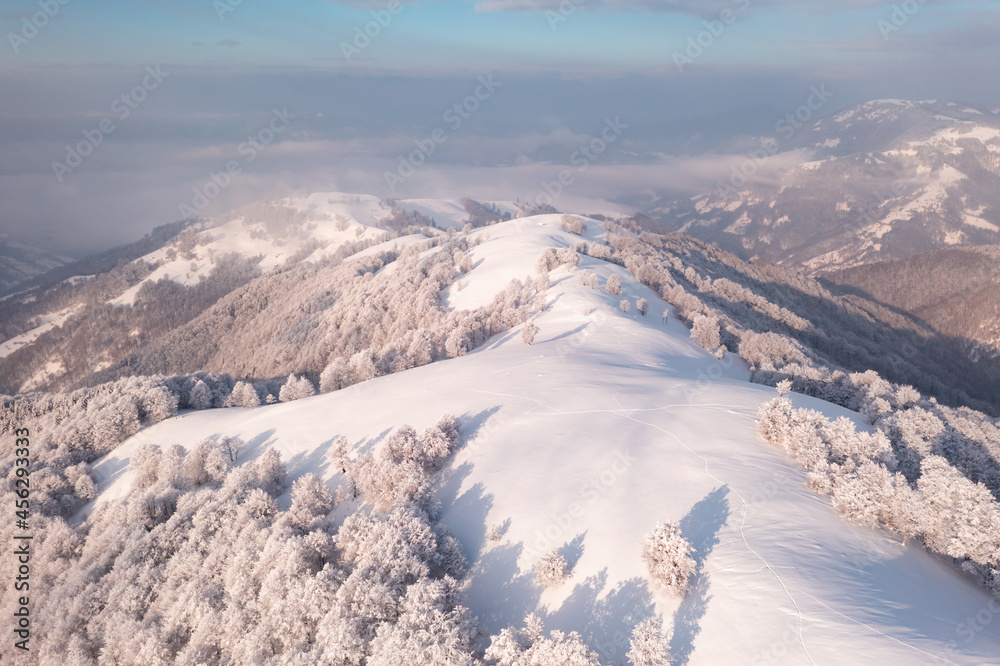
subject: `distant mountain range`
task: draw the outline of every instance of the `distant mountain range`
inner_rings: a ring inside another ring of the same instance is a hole
[[[733,177],[704,194],[662,203],[647,213],[663,227],[708,241],[744,257],[803,267],[812,274],[905,257],[951,246],[991,245],[1000,243],[1000,115],[990,110],[950,101],[877,100],[861,104],[799,128],[785,124],[775,136],[756,139],[746,158],[734,160]],[[783,169],[775,182],[756,182],[752,176],[762,172],[770,159],[794,165]],[[750,174],[749,182],[737,173]]]
[[[0,234],[0,294],[7,293],[26,281],[43,274],[51,270],[72,262],[71,258],[52,253],[22,242],[12,239],[5,234]]]

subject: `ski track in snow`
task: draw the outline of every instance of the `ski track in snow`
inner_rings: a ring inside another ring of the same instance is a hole
[[[744,545],[748,552],[758,559],[771,575],[776,579],[795,609],[797,616],[797,628],[799,641],[804,653],[810,664],[816,665],[806,645],[803,634],[803,617],[801,609],[784,581],[771,565],[751,547],[745,535],[744,530],[747,515],[749,511],[747,503],[741,494],[734,488],[711,473],[708,460],[685,443],[676,435],[656,424],[640,420],[629,414],[622,413],[621,416],[634,422],[654,428],[671,437],[679,444],[703,462],[705,474],[721,486],[726,488],[736,495],[743,506],[743,512],[738,530]]]
[[[850,621],[860,625],[878,634],[921,653],[929,656],[936,660],[940,660],[955,666],[960,666],[960,665],[946,658],[926,651],[916,646],[891,635],[885,633],[875,628],[860,620],[851,617],[831,607],[814,596],[802,590],[796,589],[795,591],[803,594],[830,611]]]

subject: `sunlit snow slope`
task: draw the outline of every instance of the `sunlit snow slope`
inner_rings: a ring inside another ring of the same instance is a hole
[[[608,663],[624,663],[628,631],[639,621],[657,611],[674,627],[673,650],[682,663],[699,664],[977,664],[1000,662],[1000,622],[972,632],[965,620],[991,613],[988,595],[916,545],[903,546],[879,531],[849,527],[836,516],[828,501],[805,488],[805,472],[757,437],[753,423],[759,404],[773,397],[773,389],[747,383],[748,374],[736,356],[718,361],[689,340],[687,328],[672,318],[663,324],[664,303],[619,267],[586,256],[580,268],[623,277],[622,297],[581,286],[573,270],[555,269],[535,344],[527,347],[516,330],[494,339],[472,353],[305,400],[253,409],[230,409],[185,413],[141,432],[95,466],[104,501],[128,490],[128,456],[143,442],[190,447],[205,437],[239,435],[248,441],[243,462],[278,448],[293,478],[313,470],[334,488],[344,480],[323,459],[334,437],[345,434],[360,452],[371,449],[403,422],[422,430],[448,412],[460,418],[464,445],[443,475],[438,493],[445,522],[460,539],[472,563],[467,601],[489,633],[519,622],[533,609],[545,616],[547,629],[579,630]],[[581,239],[558,228],[558,215],[515,220],[478,231],[483,241],[471,250],[473,269],[451,288],[447,305],[463,309],[485,303],[512,278],[530,275],[543,248],[568,246]],[[652,588],[639,553],[643,537],[659,520],[677,520],[695,547],[699,570],[692,593],[682,601]],[[541,592],[530,569],[542,550],[559,545],[573,566],[573,578],[559,589]],[[650,314],[621,313],[617,302],[622,298],[649,298]],[[795,404],[861,420],[855,413],[798,395]],[[510,527],[501,543],[485,541],[486,526],[510,520]],[[599,225],[591,221],[588,237],[599,238]]]

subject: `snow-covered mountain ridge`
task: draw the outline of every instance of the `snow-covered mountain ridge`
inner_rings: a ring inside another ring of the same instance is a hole
[[[2,321],[11,333],[0,341],[0,363],[9,366],[0,373],[8,377],[1,389],[13,392],[76,384],[81,376],[105,371],[121,362],[123,352],[143,345],[151,339],[190,320],[221,297],[255,277],[308,264],[328,263],[350,257],[356,260],[409,245],[427,237],[419,233],[420,225],[433,225],[433,229],[463,228],[480,211],[499,219],[515,217],[521,211],[510,202],[479,203],[466,200],[413,199],[388,202],[374,196],[334,192],[325,192],[267,202],[259,202],[217,217],[192,223],[157,249],[101,275],[78,276],[10,298],[9,321]],[[153,333],[144,322],[115,323],[131,331],[131,338],[114,334],[116,344],[94,346],[84,358],[51,349],[73,345],[57,331],[46,338],[54,320],[66,325],[62,332],[87,327],[94,318],[122,319],[122,306],[136,307],[136,297],[146,289],[147,297],[141,309],[161,307],[154,301],[177,297],[171,284],[200,293],[186,297],[186,302]],[[415,232],[401,237],[399,229],[411,228]],[[94,312],[107,306],[106,316]]]
[[[132,479],[127,460],[142,443],[189,446],[207,437],[239,436],[248,442],[244,464],[271,448],[280,451],[292,478],[314,471],[334,489],[346,481],[322,457],[332,438],[344,434],[358,451],[372,449],[386,432],[404,422],[423,429],[444,411],[458,414],[466,442],[445,473],[435,497],[442,503],[442,520],[458,537],[472,565],[466,601],[490,634],[519,621],[530,611],[541,611],[549,629],[577,630],[610,663],[623,663],[624,640],[636,620],[655,612],[673,619],[675,653],[689,655],[689,663],[937,663],[982,664],[1000,651],[1000,634],[987,628],[966,644],[958,630],[965,620],[989,604],[989,597],[914,545],[905,547],[877,532],[844,526],[826,502],[805,489],[805,473],[757,438],[753,424],[758,408],[774,391],[750,383],[743,362],[733,357],[719,361],[693,343],[682,323],[659,316],[668,306],[650,289],[625,278],[622,298],[649,300],[651,315],[622,314],[617,297],[579,285],[570,270],[553,270],[546,311],[535,320],[540,329],[531,347],[509,334],[463,357],[379,378],[324,396],[259,408],[185,413],[140,433],[93,466],[101,504],[125,493]],[[474,268],[457,294],[465,308],[480,302],[509,276],[532,272],[535,257],[563,235],[552,221],[528,219],[501,224],[479,232],[486,239],[471,252]],[[663,519],[682,521],[698,551],[699,575],[693,596],[679,601],[648,586],[639,552],[642,535]],[[555,590],[538,590],[531,581],[531,568],[542,550],[566,546],[575,560],[571,582]],[[856,414],[801,396],[796,403],[860,421]],[[485,542],[485,526],[510,520],[510,529],[500,543]],[[595,259],[580,265],[604,278],[620,269]]]

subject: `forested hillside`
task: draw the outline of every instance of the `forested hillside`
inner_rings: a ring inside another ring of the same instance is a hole
[[[829,273],[823,276],[836,284],[854,288],[881,302],[892,305],[910,313],[946,336],[979,344],[980,348],[970,344],[970,352],[974,358],[1000,354],[1000,246],[950,248],[895,261],[876,263]]]

